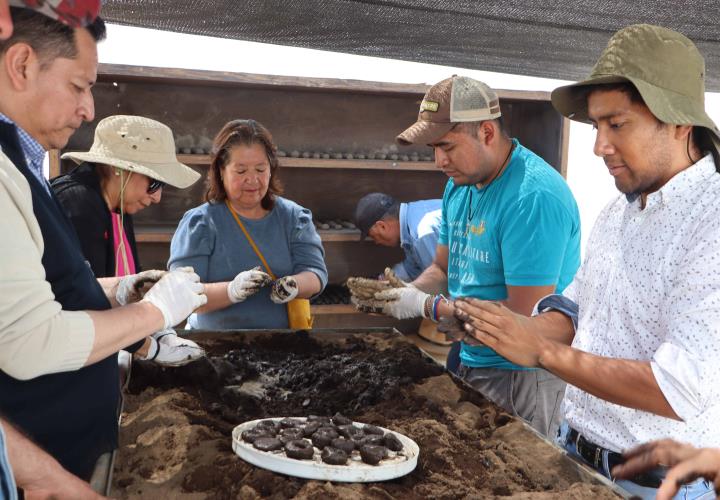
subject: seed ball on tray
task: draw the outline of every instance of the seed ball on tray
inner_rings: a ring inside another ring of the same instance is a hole
[[[326,416],[310,415],[307,418],[307,422],[319,422],[322,424],[329,424],[331,423],[331,419]]]
[[[282,442],[278,439],[274,437],[262,437],[257,439],[253,442],[253,446],[257,449],[261,451],[275,451],[283,448],[284,446]]]
[[[363,431],[367,434],[371,434],[384,435],[384,431],[380,428],[376,426],[368,424],[363,425]]]
[[[384,440],[384,436],[373,434],[365,435],[365,436],[359,440],[360,446],[367,445],[371,445],[384,446],[385,441]]]
[[[396,435],[390,432],[384,435],[384,445],[390,450],[395,452],[399,452],[403,449],[403,445]]]
[[[320,427],[320,422],[308,422],[302,427],[303,431],[305,437],[309,437],[317,431]]]
[[[332,423],[338,426],[345,425],[351,425],[353,420],[345,416],[338,412],[332,418]]]
[[[298,439],[286,443],[284,447],[286,455],[290,458],[297,459],[312,459],[314,453],[314,449],[312,443],[306,439]]]
[[[280,426],[283,428],[299,427],[303,425],[303,421],[293,418],[283,418],[280,422]]]
[[[322,449],[327,446],[331,443],[333,439],[339,437],[336,431],[332,429],[318,429],[312,436],[312,442],[315,447]]]
[[[338,433],[342,436],[349,439],[355,437],[361,438],[365,435],[362,429],[353,425],[342,425],[338,427]]]
[[[266,429],[276,433],[278,432],[280,428],[280,424],[275,422],[271,420],[263,420],[256,425],[256,429]]]
[[[377,465],[382,459],[386,458],[388,454],[387,449],[383,446],[369,445],[365,445],[360,448],[360,454],[362,461],[370,465]]]
[[[254,443],[258,439],[264,437],[274,437],[275,433],[266,429],[253,428],[242,432],[241,436],[243,440],[249,443]]]
[[[346,465],[348,458],[348,454],[344,451],[340,449],[329,446],[326,446],[321,453],[321,458],[323,462],[333,465]]]
[[[349,456],[355,448],[355,443],[351,440],[343,437],[339,437],[331,440],[331,447],[339,449],[346,452]]]
[[[277,437],[285,444],[286,442],[302,439],[304,436],[303,428],[295,427],[293,428],[287,428],[283,429]]]

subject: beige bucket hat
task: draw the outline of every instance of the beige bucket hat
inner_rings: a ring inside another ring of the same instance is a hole
[[[69,152],[62,155],[62,159],[71,159],[78,163],[91,162],[108,165],[140,174],[178,188],[187,188],[199,179],[200,174],[189,167],[177,161],[175,145],[171,129],[158,121],[139,116],[115,115],[103,119],[96,126],[93,145],[88,152]]]
[[[651,112],[662,122],[679,125],[696,125],[710,130],[716,149],[720,140],[720,130],[705,111],[705,62],[694,43],[682,34],[663,27],[645,24],[636,24],[622,29],[614,34],[592,70],[588,79],[574,84],[557,88],[551,94],[552,103],[558,112],[571,119],[588,123],[587,108],[587,94],[594,86],[622,82],[630,82],[636,87]]]

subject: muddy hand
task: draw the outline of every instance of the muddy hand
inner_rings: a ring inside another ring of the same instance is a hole
[[[473,346],[479,346],[484,345],[481,341],[476,338],[470,333],[468,333],[467,328],[465,324],[471,320],[470,316],[466,312],[455,307],[454,310],[454,319],[459,323],[461,328],[466,331],[466,335],[461,340],[468,345]],[[456,304],[467,303],[467,299],[460,297],[462,298],[456,299]]]
[[[286,303],[294,299],[297,295],[299,291],[297,282],[295,278],[291,276],[286,276],[275,281],[272,285],[272,289],[270,297],[273,302],[277,304],[281,304]]]
[[[437,326],[437,330],[445,335],[447,341],[461,341],[466,338],[467,334],[464,328],[464,323],[455,317],[442,317]]]
[[[118,282],[116,294],[116,301],[121,305],[125,305],[136,302],[142,299],[149,289],[159,280],[165,275],[167,271],[159,270],[150,270],[131,275],[125,276]]]
[[[394,272],[391,268],[385,268],[384,272],[385,280],[389,283],[392,288],[401,288],[409,285],[396,276]]]
[[[391,289],[392,287],[388,281],[357,277],[351,277],[347,279],[346,285],[352,296],[360,300],[372,300],[376,292]]]
[[[232,281],[228,283],[227,291],[229,300],[233,303],[242,302],[259,291],[263,287],[269,284],[272,280],[269,274],[265,273],[259,266],[252,269],[239,273]]]

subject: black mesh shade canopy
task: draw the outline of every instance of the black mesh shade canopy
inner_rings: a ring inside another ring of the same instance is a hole
[[[108,22],[177,32],[301,47],[490,71],[579,81],[587,75],[612,33],[629,24],[640,23],[659,24],[682,32],[696,43],[706,59],[707,91],[720,91],[720,0],[686,0],[664,1],[636,0],[518,0],[514,1],[372,0],[108,0],[103,3],[102,14]]]

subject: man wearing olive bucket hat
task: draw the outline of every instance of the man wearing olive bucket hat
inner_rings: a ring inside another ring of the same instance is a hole
[[[598,217],[589,240],[585,260],[570,286],[562,294],[545,297],[535,307],[541,313],[528,320],[495,303],[475,301],[457,306],[468,330],[479,340],[517,364],[543,367],[568,382],[563,405],[564,420],[559,437],[560,445],[609,478],[613,467],[624,461],[624,450],[649,440],[670,438],[704,447],[720,447],[720,364],[720,243],[720,181],[717,143],[720,133],[704,109],[704,60],[694,44],[680,33],[651,25],[633,25],[615,33],[586,81],[556,89],[552,94],[553,106],[566,117],[590,123],[598,130],[593,152],[602,157],[621,195],[611,202]],[[655,470],[617,483],[632,494],[653,499],[666,471]],[[676,498],[714,498],[713,486],[690,477]]]
[[[97,124],[93,145],[88,152],[70,152],[63,155],[62,159],[70,159],[81,164],[71,172],[52,180],[52,188],[78,233],[83,252],[97,278],[132,276],[139,271],[139,265],[132,216],[152,204],[160,202],[164,184],[179,188],[187,188],[199,179],[200,174],[176,160],[173,133],[165,124],[144,117],[119,115],[105,118]],[[203,355],[203,351],[195,342],[177,337],[173,329],[162,330],[126,349],[142,359],[147,359],[166,366],[183,365]],[[155,271],[160,277],[165,271]]]

